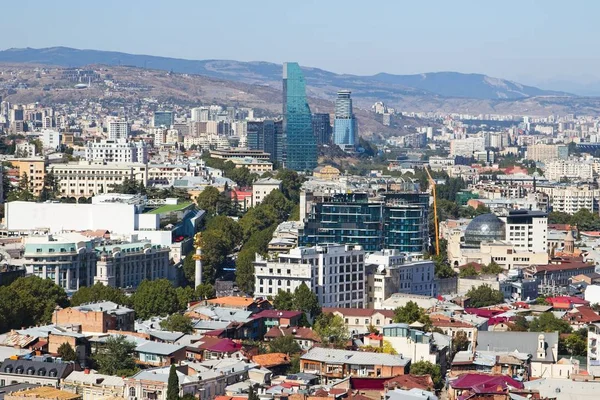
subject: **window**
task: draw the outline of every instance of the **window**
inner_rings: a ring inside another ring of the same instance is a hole
[[[129,396],[131,397],[135,397],[136,395],[136,389],[133,387],[132,386],[129,390]]]

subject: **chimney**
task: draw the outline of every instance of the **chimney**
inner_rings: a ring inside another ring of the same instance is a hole
[[[84,370],[84,374],[90,374],[90,369],[89,368],[85,368]]]

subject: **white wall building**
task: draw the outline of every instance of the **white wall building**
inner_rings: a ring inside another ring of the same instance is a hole
[[[540,211],[518,210],[511,210],[506,218],[506,239],[514,246],[516,251],[525,251],[533,253],[543,253],[547,252],[547,229],[548,221],[547,214]]]
[[[470,157],[472,156],[474,152],[483,151],[485,150],[485,137],[469,137],[471,138],[459,139],[455,139],[450,141],[450,155],[453,157],[457,156]]]
[[[569,214],[573,214],[584,208],[592,212],[597,208],[593,206],[600,200],[600,189],[595,189],[587,185],[582,186],[538,186],[538,190],[548,195],[549,201],[552,206],[552,210],[556,212],[564,212]]]
[[[545,166],[544,176],[550,181],[558,182],[565,178],[573,180],[580,180],[591,181],[594,175],[593,164],[582,160],[577,160],[571,159],[569,160],[556,160],[546,163]]]
[[[366,305],[365,296],[365,276],[364,261],[365,253],[361,246],[337,245],[325,245],[327,246],[301,247],[290,250],[289,254],[281,254],[273,261],[267,260],[258,255],[254,264],[255,270],[255,297],[276,296],[280,289],[292,293],[304,282],[318,296],[320,305],[324,307],[337,307],[362,308]]]
[[[108,139],[111,140],[128,139],[130,132],[130,128],[129,123],[125,120],[112,120],[108,122]]]
[[[367,255],[365,259],[365,267],[367,278],[367,303],[369,308],[383,309],[383,302],[395,293],[403,293],[430,296],[437,296],[437,286],[435,282],[435,266],[431,260],[412,261],[406,254],[390,249],[384,249]]]
[[[116,163],[141,163],[146,164],[148,161],[148,149],[145,143],[141,141],[136,142],[128,141],[125,139],[109,140],[111,139],[98,142],[89,142],[86,144],[85,155],[86,161],[98,161]]]
[[[42,132],[42,141],[44,149],[56,149],[60,146],[61,142],[61,136],[60,132],[48,129],[44,129]]]
[[[256,206],[261,203],[268,194],[275,190],[281,190],[281,181],[273,178],[265,178],[263,179],[259,179],[253,183],[252,189],[253,197],[253,206]]]

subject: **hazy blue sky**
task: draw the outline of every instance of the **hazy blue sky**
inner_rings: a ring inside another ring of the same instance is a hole
[[[370,74],[384,71],[399,74],[438,71],[478,72],[528,83],[554,85],[559,80],[578,82],[600,81],[599,23],[600,1],[454,0],[427,1],[281,0],[187,0],[105,0],[101,1],[71,0],[22,0],[3,2],[1,9],[0,48],[64,46],[196,59],[262,60],[275,62],[292,61],[341,73]]]

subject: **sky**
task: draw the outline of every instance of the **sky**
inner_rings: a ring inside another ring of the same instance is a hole
[[[567,1],[549,0],[378,0],[253,0],[114,0],[92,1],[70,0],[22,0],[4,2],[1,8],[3,16],[0,31],[0,49],[27,47],[37,48],[59,46],[193,59],[230,59],[242,61],[298,62],[302,65],[321,68],[339,73],[367,75],[383,72],[401,74],[446,71],[484,74],[548,88],[565,90],[564,86],[583,86],[600,82],[600,25],[597,21],[600,10],[600,1],[590,0]]]

